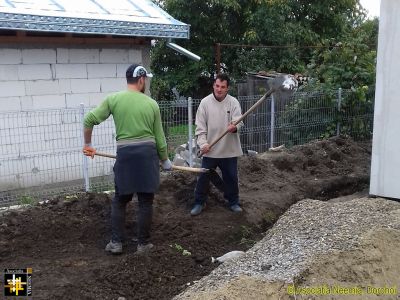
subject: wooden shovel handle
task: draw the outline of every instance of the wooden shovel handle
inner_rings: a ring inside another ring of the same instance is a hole
[[[172,169],[176,170],[187,171],[197,173],[205,173],[209,172],[209,169],[203,168],[196,168],[192,167],[178,166],[172,165]]]
[[[172,169],[176,170],[193,172],[196,173],[204,173],[209,172],[209,169],[203,168],[199,168],[180,166],[176,166],[172,165]],[[116,156],[111,154],[99,152],[96,151],[95,155],[105,157],[116,159]]]
[[[271,88],[268,92],[261,97],[256,103],[252,105],[252,107],[247,110],[239,119],[232,123],[232,124],[236,126],[238,124],[249,114],[265,101],[266,98],[270,96],[274,91],[275,93],[275,88]],[[210,143],[209,147],[210,149],[217,143],[228,133],[229,133],[229,130],[225,130],[223,134],[222,134],[212,142]],[[199,156],[200,157],[204,156],[203,155],[202,152]]]

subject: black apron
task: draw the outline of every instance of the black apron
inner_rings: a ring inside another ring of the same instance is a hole
[[[124,195],[136,193],[154,193],[158,191],[160,180],[159,160],[155,143],[141,143],[139,144],[132,144],[120,146],[117,147],[117,158],[113,168],[115,177],[114,178],[115,184],[120,195]]]

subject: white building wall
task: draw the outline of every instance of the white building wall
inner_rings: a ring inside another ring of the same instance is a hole
[[[400,68],[400,1],[396,0],[381,0],[379,32],[375,104],[373,142],[370,190],[370,194],[380,196],[394,198],[400,198],[400,138],[400,88],[399,72]]]
[[[102,93],[107,94],[125,88],[125,72],[130,63],[142,63],[149,69],[149,47],[141,47],[137,49],[111,48],[102,49],[58,48],[51,49],[47,48],[28,48],[24,47],[8,48],[0,48],[0,103],[9,103],[9,105],[0,105],[0,112],[31,109],[57,108],[69,107],[67,99],[71,99],[75,95],[89,94],[89,99],[91,93],[98,95]],[[53,100],[49,97],[40,97],[46,95],[52,96]]]
[[[142,46],[132,49],[125,47],[117,48],[92,48],[66,47],[51,48],[43,46],[25,45],[23,46],[12,46],[0,48],[0,191],[12,189],[79,179],[82,178],[81,132],[82,128],[79,112],[76,108],[83,102],[86,107],[98,105],[109,94],[126,88],[125,72],[130,63],[140,63],[149,69],[149,46]],[[90,176],[100,176],[111,170],[108,166],[92,169]],[[104,126],[100,133],[112,141],[113,137],[113,126]],[[94,141],[98,143],[97,147],[102,147],[103,140],[97,137],[94,129]],[[66,110],[65,115],[57,110],[49,111],[53,109]],[[54,167],[56,172],[48,171]]]

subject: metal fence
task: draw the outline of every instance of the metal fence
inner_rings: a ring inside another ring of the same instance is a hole
[[[75,109],[48,110],[0,113],[0,206],[29,203],[51,197],[87,190],[98,191],[113,189],[113,180],[112,171],[114,160],[98,156],[92,160],[83,155],[81,151],[83,142],[83,116],[91,108],[83,106]],[[305,143],[311,140],[341,134],[345,134],[357,139],[370,139],[372,135],[374,91],[369,92],[364,98],[350,91],[339,90],[328,93],[316,92],[296,93],[283,104],[275,101],[273,97],[268,99],[244,120],[245,125],[240,134],[243,149],[261,152],[283,144],[287,147]],[[159,104],[171,159],[176,147],[189,141],[194,133],[194,118],[200,99],[189,100],[191,101],[169,102],[159,102]],[[116,148],[114,122],[110,119],[95,127],[93,134],[93,144],[99,151],[114,154]],[[238,97],[243,112],[247,111],[262,95]]]

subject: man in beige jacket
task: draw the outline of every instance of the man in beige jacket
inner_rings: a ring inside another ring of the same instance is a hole
[[[243,124],[242,122],[235,126],[232,123],[241,117],[241,108],[237,99],[228,94],[230,79],[226,74],[218,74],[213,85],[213,93],[202,99],[196,114],[196,129],[195,133],[200,150],[203,155],[202,164],[203,168],[213,169],[220,168],[222,174],[224,197],[228,202],[230,208],[234,213],[243,211],[239,205],[238,175],[237,168],[237,157],[243,155],[240,142],[238,131]],[[195,204],[191,212],[192,217],[198,215],[202,212],[208,196],[209,184],[209,176],[205,173],[199,176],[195,191]],[[223,133],[228,129],[229,133],[210,149],[209,145]]]

